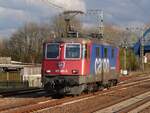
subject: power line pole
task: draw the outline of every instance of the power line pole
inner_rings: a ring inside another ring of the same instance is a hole
[[[127,65],[127,54],[128,44],[127,39],[126,37],[123,41],[122,45],[121,45],[123,49],[123,68],[122,73],[123,75],[127,75],[128,74]],[[124,33],[124,35],[125,35],[125,34]]]
[[[88,9],[87,14],[93,15],[97,15],[98,29],[98,34],[100,38],[103,38],[104,36],[104,14],[103,10],[97,9],[93,10],[89,10]]]
[[[141,70],[144,71],[144,43],[143,30],[142,31],[142,36],[140,41],[141,41],[140,53],[141,63]]]
[[[104,15],[102,10],[100,13],[100,20],[99,33],[100,35],[101,33],[103,39],[104,35]]]

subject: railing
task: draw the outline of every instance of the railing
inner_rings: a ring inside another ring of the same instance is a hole
[[[0,72],[0,88],[3,89],[19,88],[25,88],[29,86],[29,85],[28,81],[23,81],[23,77],[20,75],[20,71],[16,71],[18,72]]]
[[[20,71],[16,72],[1,72],[0,75],[0,81],[22,81],[22,77],[20,75]]]

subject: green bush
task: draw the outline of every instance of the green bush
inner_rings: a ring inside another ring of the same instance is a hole
[[[134,53],[131,49],[126,49],[126,62],[127,62],[126,66],[127,70],[134,71],[138,69],[139,69],[139,65],[138,60],[135,54]],[[121,69],[124,69],[124,61],[125,63],[124,58],[124,48],[121,48],[120,51],[120,61]]]

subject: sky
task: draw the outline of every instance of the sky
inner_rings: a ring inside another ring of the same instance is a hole
[[[150,0],[0,0],[0,37],[8,37],[14,32],[26,23],[31,22],[43,23],[50,22],[50,19],[56,14],[63,11],[64,10],[81,10],[85,12],[87,12],[87,10],[94,9],[100,9],[104,11],[104,19],[105,23],[109,23],[120,27],[129,26],[141,26],[145,24],[150,23],[150,14],[149,9],[150,11],[149,3],[150,5]],[[84,24],[89,25],[91,24],[90,19],[85,19]],[[58,6],[60,6],[56,8],[54,5]],[[48,3],[52,3],[53,5],[52,5]],[[91,17],[86,17],[89,18]]]

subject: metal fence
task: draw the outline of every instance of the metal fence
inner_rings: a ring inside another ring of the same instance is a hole
[[[22,77],[20,75],[20,71],[16,72],[1,72],[0,75],[0,81],[22,81]]]
[[[33,66],[25,65],[23,66],[21,67],[23,68],[17,68],[14,72],[14,68],[11,67],[11,68],[8,67],[7,69],[0,72],[0,88],[19,88],[26,87],[24,88],[29,87],[41,87],[41,66]],[[12,70],[13,68],[13,72]]]
[[[29,86],[29,85],[28,81],[23,81],[22,75],[21,77],[20,75],[20,71],[16,71],[18,72],[1,72],[0,75],[0,87],[1,89],[5,89],[8,88],[6,89],[11,88],[24,88]]]

